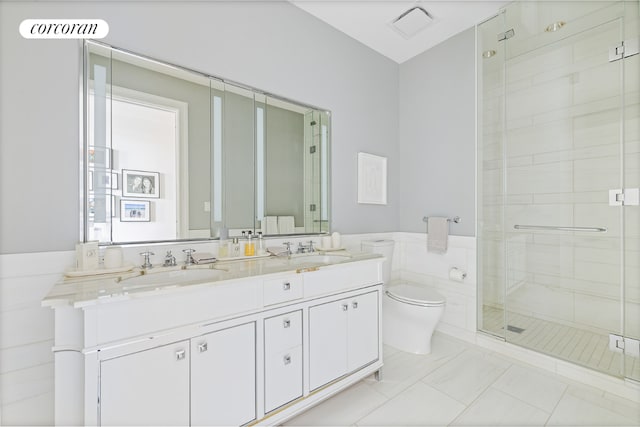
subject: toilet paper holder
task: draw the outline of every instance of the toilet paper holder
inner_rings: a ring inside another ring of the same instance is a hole
[[[467,273],[463,271],[456,267],[452,267],[449,271],[449,279],[455,281],[461,282],[467,277]]]

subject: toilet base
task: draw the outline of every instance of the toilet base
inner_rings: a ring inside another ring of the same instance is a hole
[[[436,326],[442,315],[444,310],[444,305],[440,306],[425,307],[408,304],[394,300],[385,295],[383,301],[383,343],[404,352],[423,355],[431,353],[431,339]]]

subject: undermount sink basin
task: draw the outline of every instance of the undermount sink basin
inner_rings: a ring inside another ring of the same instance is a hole
[[[150,271],[143,275],[122,280],[123,290],[137,289],[147,287],[165,287],[170,285],[174,285],[178,286],[185,283],[204,282],[210,280],[216,280],[225,272],[208,268],[206,269],[190,269],[170,270],[158,272]]]
[[[294,257],[289,260],[289,263],[294,265],[307,264],[320,264],[325,265],[343,262],[349,259],[351,257],[348,255],[339,255],[318,254],[314,255],[311,255]]]

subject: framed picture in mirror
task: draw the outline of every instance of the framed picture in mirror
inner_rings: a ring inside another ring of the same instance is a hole
[[[160,198],[160,176],[159,172],[152,172],[136,170],[132,170],[122,169],[122,196],[125,197],[150,198]]]
[[[90,170],[88,182],[90,191],[94,191],[94,181],[95,183],[95,188],[102,189],[118,190],[118,173],[116,172],[100,170]]]
[[[111,168],[111,149],[107,147],[97,146],[90,146],[88,149],[88,158],[89,168],[97,167],[105,169]]]
[[[150,222],[150,201],[142,200],[135,200],[121,199],[120,204],[120,222]]]

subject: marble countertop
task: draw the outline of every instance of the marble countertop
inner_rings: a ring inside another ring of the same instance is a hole
[[[294,255],[290,257],[272,257],[229,261],[218,261],[212,264],[166,267],[157,267],[147,270],[136,267],[124,272],[96,274],[78,277],[64,277],[56,283],[42,302],[42,306],[47,307],[67,306],[82,307],[103,303],[119,301],[159,294],[202,285],[212,286],[229,284],[236,280],[268,275],[276,275],[286,273],[301,273],[348,263],[382,258],[380,254],[339,251],[341,252]]]

